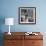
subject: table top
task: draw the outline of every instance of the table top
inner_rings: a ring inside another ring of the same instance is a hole
[[[4,34],[4,38],[7,39],[43,39],[43,35],[39,32],[31,32],[33,33],[28,35],[24,33],[28,33],[26,32],[11,32],[11,35],[9,35],[6,31]],[[37,34],[39,35],[35,35],[35,33]]]

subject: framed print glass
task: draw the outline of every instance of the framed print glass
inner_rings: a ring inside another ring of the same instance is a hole
[[[36,8],[34,7],[19,7],[19,24],[36,24]]]

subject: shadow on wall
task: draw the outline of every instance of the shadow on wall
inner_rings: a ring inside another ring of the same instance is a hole
[[[0,16],[0,46],[3,46],[3,35],[4,33],[2,31],[2,26],[5,22],[5,17],[4,16]]]

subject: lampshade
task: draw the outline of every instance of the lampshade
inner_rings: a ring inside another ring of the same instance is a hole
[[[12,18],[6,18],[5,21],[5,25],[13,25],[14,23],[14,19]]]

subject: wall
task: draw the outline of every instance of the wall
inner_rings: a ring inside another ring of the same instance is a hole
[[[30,31],[35,31],[39,32],[39,31],[44,33],[45,36],[46,34],[46,5],[45,7],[46,3],[46,0],[0,0],[0,18],[3,18],[12,17],[16,20],[14,20],[15,22],[14,26],[11,26],[11,31],[14,32],[28,32],[26,31],[32,32]],[[19,17],[18,8],[21,7],[26,7],[24,6],[29,7],[36,7],[36,24],[34,25],[22,25],[18,24],[18,15]],[[0,24],[0,31],[3,32],[8,32],[8,26],[7,26],[3,23],[4,24]],[[46,43],[45,42],[45,44],[46,44]]]
[[[45,32],[46,30],[46,20],[45,22],[46,18],[46,8],[45,3],[46,5],[46,0],[18,0],[20,1],[16,0],[1,0],[1,12],[0,16],[5,17],[5,18],[8,17],[12,17],[16,20],[13,21],[15,21],[15,25],[13,27],[12,25],[11,31],[23,31],[21,32],[26,31],[36,31]],[[22,25],[18,24],[18,15],[19,17],[18,8],[21,7],[26,7],[24,6],[29,7],[36,7],[36,25]],[[2,30],[1,28],[2,32],[8,31],[8,27],[6,25],[2,25]],[[43,31],[43,29],[44,29],[44,30]]]

